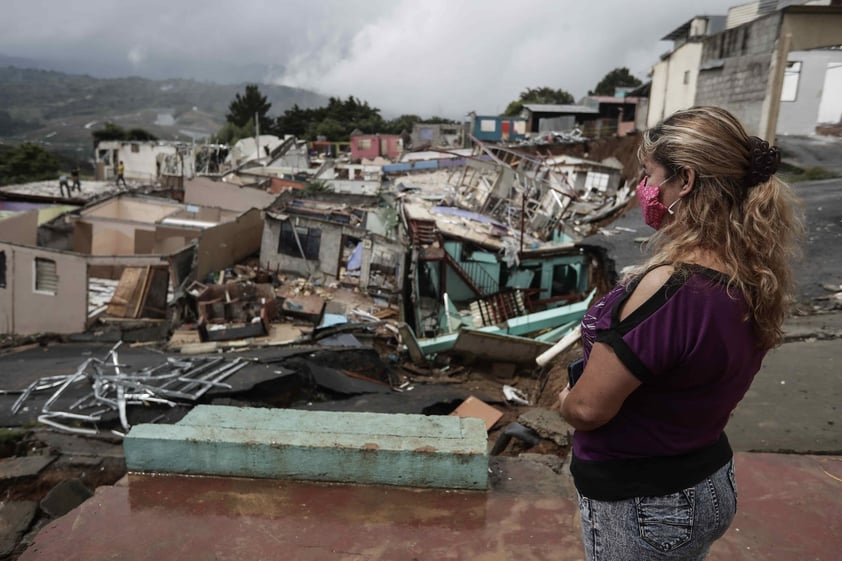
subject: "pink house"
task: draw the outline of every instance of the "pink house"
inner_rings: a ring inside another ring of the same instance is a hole
[[[399,156],[402,150],[402,143],[399,135],[378,135],[359,134],[351,136],[350,142],[351,146],[351,160],[373,159],[381,157],[393,160]]]

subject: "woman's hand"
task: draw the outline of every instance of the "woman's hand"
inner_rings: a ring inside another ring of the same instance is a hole
[[[570,386],[568,385],[558,394],[558,400],[554,408],[556,410],[561,413],[564,403],[571,390]]]
[[[607,423],[617,414],[625,400],[641,383],[623,364],[616,355],[611,347],[601,342],[596,342],[592,348],[586,368],[573,389],[567,387],[559,394],[560,414],[575,430],[593,430]]]

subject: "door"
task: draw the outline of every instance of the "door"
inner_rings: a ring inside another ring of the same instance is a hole
[[[842,122],[842,62],[830,62],[827,66],[817,120],[820,123],[838,123]]]

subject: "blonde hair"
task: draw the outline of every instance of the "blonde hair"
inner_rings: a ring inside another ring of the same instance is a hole
[[[670,176],[689,169],[695,172],[694,187],[673,209],[674,216],[653,238],[654,254],[641,269],[660,263],[672,263],[679,267],[700,250],[709,252],[718,257],[729,273],[728,290],[739,290],[745,297],[761,348],[769,349],[779,344],[782,337],[782,325],[793,299],[794,287],[792,263],[798,252],[798,244],[803,228],[800,204],[789,186],[774,175],[761,175],[758,184],[750,185],[757,178],[750,161],[753,142],[740,122],[724,109],[713,107],[696,107],[674,114],[645,133],[638,154],[641,161],[648,156],[664,167]]]

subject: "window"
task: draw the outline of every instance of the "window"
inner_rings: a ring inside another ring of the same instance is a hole
[[[553,266],[553,273],[551,289],[551,296],[554,297],[572,294],[578,292],[579,278],[579,274],[578,267],[573,264],[562,264]]]
[[[484,119],[480,121],[480,132],[487,132],[492,133],[496,131],[496,121],[491,119]]]
[[[6,288],[6,256],[5,251],[0,251],[0,288]]]
[[[294,226],[287,221],[281,223],[281,230],[279,240],[278,253],[299,258],[302,258],[302,250],[306,260],[318,260],[320,251],[321,230],[316,228],[310,228]]]
[[[690,78],[690,71],[688,70],[684,72],[683,79],[683,84],[685,85],[689,84]]]
[[[135,143],[131,144],[131,152],[134,153],[138,153],[140,152],[140,148],[139,144],[133,144]]]
[[[795,101],[797,92],[802,63],[799,61],[788,61],[786,66],[781,94],[781,101]]]
[[[56,263],[54,260],[39,258],[35,258],[35,291],[45,293],[56,294],[58,285],[58,279]]]
[[[586,177],[585,188],[587,190],[594,189],[592,190],[603,191],[607,189],[610,177],[608,173],[593,172],[589,172]]]
[[[357,140],[357,146],[359,150],[367,150],[371,149],[372,143],[372,142],[371,138],[361,138]]]

